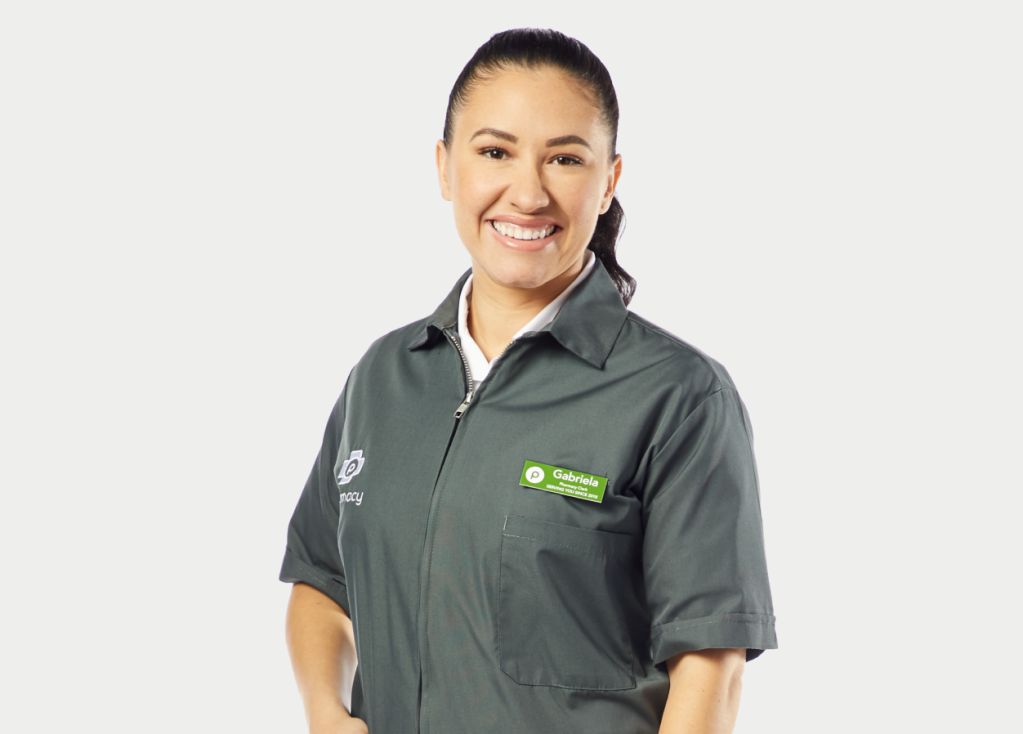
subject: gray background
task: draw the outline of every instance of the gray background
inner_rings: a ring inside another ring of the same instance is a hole
[[[100,725],[104,731],[300,731],[305,727],[282,636],[287,587],[276,581],[288,521],[314,457],[327,416],[351,366],[378,335],[431,312],[469,262],[436,185],[433,152],[450,86],[476,47],[493,32],[523,25],[556,27],[590,45],[612,71],[622,107],[620,196],[629,220],[619,257],[640,283],[633,309],[724,362],[744,396],[756,434],[768,555],[782,647],[748,666],[737,732],[1008,731],[1020,725],[1010,709],[1022,681],[1012,666],[1020,601],[1020,271],[1023,122],[1020,5],[1008,2],[567,3],[518,1],[513,9],[466,2],[399,6],[206,0],[202,2],[5,3],[0,11],[0,447],[0,546],[6,571],[2,608],[0,729],[26,733]]]

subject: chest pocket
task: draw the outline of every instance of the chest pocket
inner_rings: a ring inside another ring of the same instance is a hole
[[[632,588],[628,577],[634,553],[632,538],[627,535],[586,529],[514,516],[506,517],[502,538],[499,601],[498,654],[501,669],[517,683],[587,690],[618,690],[634,688],[633,653],[619,595]]]

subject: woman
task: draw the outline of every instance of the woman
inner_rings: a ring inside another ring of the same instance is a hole
[[[289,648],[311,731],[444,734],[464,732],[730,732],[735,722],[743,663],[776,644],[763,545],[757,483],[747,414],[723,367],[625,308],[636,284],[614,259],[622,211],[613,195],[622,165],[615,149],[619,109],[606,68],[584,45],[552,31],[518,30],[495,35],[470,61],[454,85],[437,157],[440,186],[473,264],[433,315],[381,337],[354,368],[328,422],[321,451],[292,519],[281,579],[295,584],[288,615]],[[350,716],[342,700],[351,684]]]

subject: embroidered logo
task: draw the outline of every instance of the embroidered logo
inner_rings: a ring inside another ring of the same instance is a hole
[[[365,462],[362,450],[356,450],[351,452],[350,457],[342,463],[337,477],[339,485],[343,485],[349,483],[354,477],[360,473]]]

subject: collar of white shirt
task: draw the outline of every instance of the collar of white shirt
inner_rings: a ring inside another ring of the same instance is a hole
[[[473,276],[471,274],[462,289],[459,301],[458,316],[458,337],[467,361],[473,380],[473,390],[477,389],[481,382],[485,380],[494,362],[488,362],[469,332],[467,320]],[[527,333],[539,331],[552,322],[571,293],[579,284],[583,282],[593,269],[596,258],[589,249],[586,253],[588,260],[581,272],[571,284],[514,335],[512,342]]]

